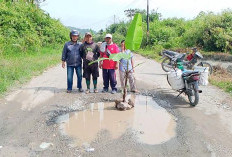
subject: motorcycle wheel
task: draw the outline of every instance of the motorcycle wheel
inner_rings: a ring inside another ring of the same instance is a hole
[[[167,81],[170,86],[171,86],[170,81],[169,83],[168,74],[167,77]]]
[[[198,104],[199,100],[199,94],[197,88],[196,89],[195,84],[191,84],[193,85],[190,85],[190,90],[192,90],[192,93],[193,95],[188,94],[188,98],[190,102],[191,107],[192,106],[196,106]]]
[[[162,68],[165,72],[170,72],[172,68],[173,69],[174,69],[174,65],[171,65],[171,62],[169,58],[165,58],[162,62],[161,64]]]
[[[213,73],[213,69],[211,65],[212,64],[210,64],[206,62],[201,62],[196,66],[208,67],[209,69],[209,74],[211,75]]]

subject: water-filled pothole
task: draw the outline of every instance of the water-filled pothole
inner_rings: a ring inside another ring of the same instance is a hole
[[[176,123],[173,116],[167,112],[164,108],[161,107],[150,97],[139,95],[131,95],[132,100],[135,99],[135,106],[132,110],[120,111],[116,110],[114,106],[114,102],[110,102],[104,103],[103,102],[95,103],[90,104],[88,109],[81,111],[64,115],[59,117],[57,122],[60,124],[60,129],[63,134],[68,135],[77,139],[77,144],[81,145],[84,143],[90,143],[96,138],[98,133],[102,130],[106,130],[110,132],[112,138],[115,139],[119,138],[122,135],[129,129],[131,129],[138,133],[135,135],[139,142],[150,144],[159,144],[167,141],[175,136]]]

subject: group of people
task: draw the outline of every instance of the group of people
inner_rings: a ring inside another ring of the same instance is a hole
[[[128,76],[130,87],[131,92],[138,92],[136,88],[134,73],[134,63],[133,56],[132,52],[125,47],[125,40],[121,40],[121,48],[118,47],[117,44],[113,43],[111,34],[106,34],[104,42],[100,46],[93,41],[92,34],[89,32],[85,33],[83,42],[78,42],[79,36],[79,32],[73,29],[70,33],[70,41],[66,42],[63,49],[62,56],[62,66],[63,68],[67,67],[67,93],[71,93],[73,85],[73,78],[74,70],[76,71],[77,79],[77,87],[80,92],[84,92],[82,85],[82,75],[84,79],[85,77],[87,89],[85,90],[86,94],[90,92],[90,88],[91,76],[94,88],[94,93],[98,93],[97,85],[99,74],[99,68],[102,69],[103,84],[103,88],[102,92],[105,93],[109,91],[109,84],[111,88],[111,93],[113,94],[117,93],[117,89],[116,70],[119,69],[120,80],[121,84],[121,88],[125,87],[126,72],[129,72]],[[119,63],[115,61],[107,59],[96,62],[100,58],[108,58],[112,54],[118,53],[120,52],[130,54],[131,60],[121,59]],[[82,67],[83,69],[83,75],[82,72]],[[88,64],[91,62],[93,64]]]

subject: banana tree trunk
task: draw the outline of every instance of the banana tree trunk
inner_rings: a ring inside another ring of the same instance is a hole
[[[127,60],[127,67],[125,71],[125,83],[123,91],[123,102],[126,102],[127,88],[127,84],[129,72],[128,68],[129,66],[129,60]]]

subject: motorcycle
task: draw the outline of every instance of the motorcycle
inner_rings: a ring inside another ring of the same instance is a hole
[[[162,62],[161,63],[162,68],[165,72],[169,72],[172,69],[174,69],[178,60],[182,60],[184,68],[190,70],[192,70],[193,69],[195,64],[197,64],[197,66],[206,67],[210,68],[209,69],[209,74],[212,74],[213,70],[212,66],[209,63],[201,61],[199,62],[197,61],[203,59],[203,57],[199,51],[197,51],[194,53],[187,56],[187,59],[185,59],[186,55],[185,53],[183,54],[177,52],[166,50],[165,50],[162,52],[163,56],[162,58],[164,58]]]
[[[181,76],[179,80],[182,83],[174,81],[172,81],[172,77],[169,77],[169,75],[167,75],[167,80],[170,86],[172,86],[173,89],[178,91],[179,93],[179,95],[177,97],[183,93],[188,96],[188,100],[189,100],[191,106],[196,106],[198,104],[199,100],[199,93],[202,93],[202,90],[199,90],[199,87],[198,82],[200,78],[200,72],[190,70],[192,71],[186,71],[182,73],[181,71]],[[178,88],[174,87],[173,86],[173,85],[176,86],[176,84],[180,84],[177,86],[179,86]],[[170,73],[175,71],[172,70]],[[179,68],[178,70],[180,70]]]

